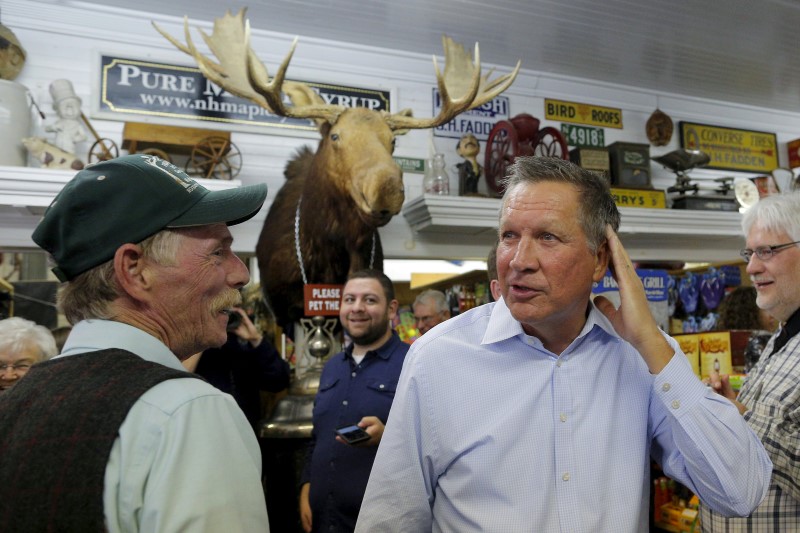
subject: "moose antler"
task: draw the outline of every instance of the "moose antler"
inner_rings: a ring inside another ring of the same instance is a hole
[[[445,56],[445,67],[444,76],[440,71],[436,57],[432,56],[442,103],[440,113],[435,117],[428,119],[397,115],[388,116],[386,120],[391,129],[421,129],[432,128],[448,122],[461,113],[490,101],[509,87],[515,79],[519,71],[521,64],[520,60],[512,72],[490,81],[493,69],[481,78],[479,44],[475,43],[475,63],[471,58],[462,45],[443,34],[442,39]]]
[[[300,106],[294,96],[300,94],[308,95],[305,84],[285,80],[285,75],[297,43],[297,37],[274,77],[270,79],[267,69],[250,47],[250,24],[244,17],[246,8],[234,16],[227,12],[224,17],[215,20],[211,37],[200,29],[202,37],[219,62],[217,63],[200,53],[192,41],[188,24],[188,18],[184,18],[185,45],[153,23],[155,29],[180,50],[194,58],[203,74],[211,81],[229,92],[258,104],[275,114],[286,117],[320,119],[333,124],[346,107],[337,105],[328,105],[318,102],[310,103],[307,95]],[[520,69],[520,61],[511,73],[490,80],[491,71],[482,77],[480,73],[479,47],[476,42],[474,63],[463,47],[444,35],[442,39],[445,53],[445,72],[441,73],[435,55],[433,61],[442,102],[441,110],[436,117],[425,119],[412,117],[405,112],[383,115],[391,130],[427,129],[446,123],[460,113],[486,103],[504,91],[512,84]],[[282,90],[296,105],[288,106],[283,103]]]

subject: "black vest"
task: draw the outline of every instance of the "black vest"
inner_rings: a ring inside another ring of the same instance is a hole
[[[105,469],[119,429],[135,401],[153,386],[168,379],[196,377],[192,374],[149,362],[125,350],[110,349],[60,358],[35,365],[14,387],[0,395],[0,532],[90,532],[105,531],[103,500]]]

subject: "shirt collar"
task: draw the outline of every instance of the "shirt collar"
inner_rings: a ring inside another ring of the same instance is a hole
[[[785,329],[786,333],[786,339],[791,338],[800,332],[800,308],[798,308],[789,318],[786,322],[781,329],[782,333]]]
[[[501,297],[494,305],[483,339],[480,344],[489,344],[520,336],[524,338],[529,337],[520,324],[512,315],[504,301]],[[620,338],[607,318],[596,307],[590,300],[587,320],[577,338],[583,337],[593,330],[595,326],[610,336],[619,339]]]
[[[800,309],[797,309],[781,327],[774,340],[772,349],[769,355],[773,355],[783,348],[789,341],[789,340],[800,332]]]
[[[176,355],[171,352],[168,347],[155,337],[135,327],[120,322],[96,319],[82,320],[73,327],[59,357],[107,349],[121,349],[131,352],[145,360],[160,364],[178,370],[185,370]]]

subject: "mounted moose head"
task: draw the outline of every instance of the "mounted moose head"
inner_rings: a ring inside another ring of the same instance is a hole
[[[272,79],[250,45],[250,27],[242,9],[235,17],[229,13],[215,21],[212,36],[200,31],[218,63],[201,54],[192,41],[187,20],[184,25],[186,44],[181,43],[154,25],[173,45],[194,58],[203,74],[211,81],[231,93],[251,101],[280,116],[313,119],[318,123],[322,138],[315,154],[304,148],[286,167],[286,182],[272,203],[259,239],[257,254],[263,290],[279,324],[285,327],[303,316],[303,283],[344,283],[349,272],[370,267],[383,270],[383,258],[377,228],[386,224],[401,209],[404,199],[402,172],[392,158],[395,136],[412,129],[428,129],[447,123],[459,114],[490,101],[509,87],[518,73],[520,64],[510,73],[490,81],[491,71],[481,77],[479,49],[475,44],[475,63],[461,45],[444,36],[445,70],[441,73],[435,55],[433,59],[442,106],[436,118],[413,118],[409,110],[393,113],[325,104],[321,97],[305,84],[284,79],[297,43],[295,39],[289,52]],[[293,105],[285,105],[283,94],[288,96]]]

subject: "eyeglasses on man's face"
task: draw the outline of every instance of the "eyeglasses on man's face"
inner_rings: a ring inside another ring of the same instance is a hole
[[[745,248],[739,251],[739,255],[743,258],[745,262],[749,263],[754,254],[760,261],[768,261],[779,251],[793,245],[800,243],[800,241],[792,242],[776,245],[761,246],[754,249]]]

